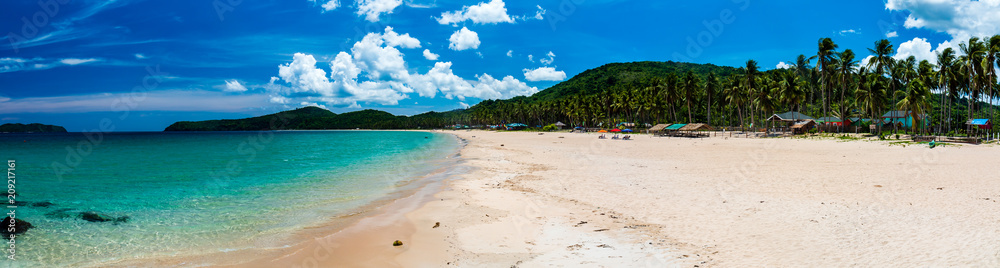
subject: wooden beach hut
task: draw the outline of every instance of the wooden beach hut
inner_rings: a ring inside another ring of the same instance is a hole
[[[686,126],[686,124],[673,124],[668,126],[663,129],[664,133],[661,135],[666,136],[673,136],[677,135],[682,127]]]
[[[806,120],[798,122],[797,122],[792,125],[791,128],[793,135],[804,134],[810,130],[816,127],[817,123],[813,120]]]
[[[967,120],[966,124],[973,128],[976,128],[980,130],[991,130],[992,128],[991,120],[989,119],[972,119],[968,121]]]
[[[688,124],[680,128],[679,131],[691,132],[692,131],[709,131],[714,130],[712,127],[706,124],[700,123],[691,123],[693,124]]]
[[[766,121],[772,121],[781,122],[792,123],[804,120],[815,120],[815,118],[802,114],[798,112],[792,111],[778,114],[774,114]]]
[[[895,125],[901,128],[905,128],[910,129],[914,128],[914,124],[915,118],[920,120],[921,124],[920,128],[925,128],[929,126],[929,122],[927,114],[915,115],[909,111],[890,111],[885,113],[882,117],[884,124],[891,126]]]

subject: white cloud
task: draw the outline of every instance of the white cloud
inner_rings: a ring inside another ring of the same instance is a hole
[[[534,58],[532,54],[531,56],[529,53],[528,57],[527,57],[530,62],[534,62]]]
[[[874,57],[873,55],[869,55],[860,61],[860,66],[867,68],[867,67],[869,63]]]
[[[857,30],[853,29],[846,29],[848,30],[843,30],[838,33],[843,36],[845,35],[854,34],[860,34],[860,29]]]
[[[329,1],[321,5],[321,6],[324,10],[324,12],[328,11],[332,11],[336,9],[340,6],[340,4],[339,0],[329,0]],[[314,3],[315,4],[322,0],[309,0],[309,1]]]
[[[60,63],[67,65],[76,65],[88,63],[92,62],[101,61],[98,59],[93,58],[83,59],[71,58],[68,58],[60,60]]]
[[[480,24],[512,23],[515,21],[507,14],[507,10],[505,4],[502,0],[493,0],[489,2],[482,2],[476,5],[470,6],[464,6],[461,10],[442,13],[440,18],[436,18],[439,24],[445,25],[449,24],[456,25],[460,22],[470,20],[475,23]]]
[[[137,53],[137,54],[134,55],[136,59],[145,59],[146,57],[145,55]]]
[[[524,75],[526,80],[531,81],[562,81],[566,79],[566,74],[562,71],[557,71],[552,67],[542,67],[532,70],[528,69],[524,69]]]
[[[241,112],[269,105],[268,96],[259,94],[248,94],[234,95],[216,91],[198,91],[165,90],[145,92],[143,99],[135,103],[130,111],[172,111],[225,112]],[[23,113],[72,113],[95,112],[120,112],[122,107],[114,105],[124,99],[135,99],[134,93],[126,92],[122,93],[98,93],[83,95],[23,98],[6,101],[0,107],[0,114]]]
[[[460,51],[470,49],[477,49],[481,43],[476,32],[469,30],[465,27],[455,32],[451,35],[449,39],[450,43],[449,48],[453,50]]]
[[[364,15],[366,20],[373,22],[379,21],[379,16],[384,13],[387,14],[391,14],[395,8],[402,4],[402,0],[356,0],[358,10],[357,13],[360,16]]]
[[[446,98],[451,99],[458,95],[462,99],[467,96],[474,97],[480,96],[473,91],[473,86],[468,82],[454,74],[451,68],[452,62],[437,62],[431,70],[425,75],[416,76],[409,82],[420,96],[433,98],[437,91],[443,92]]]
[[[463,109],[467,109],[471,107],[470,105],[463,102],[458,102],[459,106]]]
[[[776,69],[792,69],[794,66],[790,64],[788,64],[784,62],[780,62],[776,65]]]
[[[407,34],[401,36],[392,31],[392,27],[386,27],[384,34],[370,33],[352,47],[351,52],[355,61],[359,67],[368,71],[369,77],[373,79],[378,79],[383,76],[391,76],[398,79],[404,78],[407,74],[403,55],[396,47],[412,48],[419,47],[419,41],[411,37]]]
[[[547,65],[549,65],[553,63],[554,62],[555,54],[551,51],[546,54],[547,58],[544,58],[539,60],[542,64]]]
[[[936,64],[936,53],[941,51],[945,48],[950,46],[950,42],[946,42],[939,44],[938,49],[932,49],[932,45],[924,38],[914,38],[899,45],[893,58],[897,60],[904,60],[910,56],[914,56],[918,62],[922,60],[928,60],[931,64]]]
[[[0,58],[0,73],[23,71],[33,71],[44,70],[58,67],[79,65],[99,62],[103,62],[103,59],[90,58],[86,59],[70,58],[55,60],[36,57],[37,58]]]
[[[360,41],[356,42],[349,52],[340,52],[330,64],[330,75],[326,77],[326,71],[316,66],[316,59],[311,55],[300,53],[294,54],[292,62],[280,65],[278,77],[272,77],[268,84],[262,86],[270,95],[269,102],[282,104],[307,102],[350,107],[361,107],[361,103],[376,103],[384,105],[398,105],[399,101],[410,97],[413,92],[420,96],[432,98],[441,93],[446,98],[463,100],[467,98],[507,98],[519,95],[533,94],[539,90],[510,76],[497,80],[486,74],[479,75],[476,80],[467,80],[454,74],[451,62],[438,62],[425,74],[411,73],[401,51],[397,47],[419,47],[419,40],[399,41],[403,37],[410,38],[408,34],[399,35],[387,27],[384,33],[370,33]],[[425,49],[423,53],[438,56]]]
[[[887,33],[886,34],[886,38],[893,38],[898,37],[898,35],[897,31],[892,31]]]
[[[385,29],[384,34],[382,34],[382,38],[388,46],[396,47],[409,48],[420,48],[420,41],[417,39],[412,37],[408,34],[399,35],[398,33],[394,32],[392,27],[387,26]]]
[[[509,50],[506,55],[509,57],[513,57],[513,50]]]
[[[543,16],[546,12],[547,11],[540,6],[541,5],[537,5],[535,6],[539,9],[533,19],[542,20],[544,19],[544,16]]]
[[[438,54],[431,53],[429,49],[425,49],[423,52],[423,56],[428,60],[434,61],[438,60],[439,56]]]
[[[956,40],[966,40],[973,36],[991,36],[1000,32],[1000,6],[1000,1],[992,0],[973,1],[969,0],[888,0],[885,5],[887,9],[897,11],[910,11],[904,23],[905,28],[923,28],[949,34]]]
[[[487,74],[478,76],[479,83],[476,86],[477,91],[489,98],[511,98],[515,96],[529,96],[540,91],[535,87],[529,87],[527,84],[516,79],[512,76],[505,76],[502,80],[498,80]]]
[[[296,93],[306,93],[312,95],[333,96],[333,85],[328,79],[324,70],[316,68],[316,61],[313,56],[301,53],[294,53],[292,63],[284,64],[279,66],[279,77],[285,82],[291,85],[291,89]]]
[[[228,92],[244,92],[248,90],[242,83],[236,80],[226,80],[225,83],[224,90]]]

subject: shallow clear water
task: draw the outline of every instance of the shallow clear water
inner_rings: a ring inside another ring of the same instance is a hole
[[[236,250],[251,247],[280,247],[291,243],[283,239],[295,230],[329,221],[330,217],[341,216],[397,190],[405,183],[451,163],[447,159],[457,150],[457,140],[449,135],[418,132],[289,131],[282,132],[155,133],[113,133],[90,139],[79,133],[18,135],[0,133],[0,160],[16,159],[18,200],[28,202],[17,207],[17,216],[37,227],[17,239],[17,264],[23,267],[50,267],[92,265],[115,260]],[[112,218],[128,217],[127,222],[91,222],[81,219],[80,212],[98,212]],[[52,202],[50,207],[31,206],[39,202]]]

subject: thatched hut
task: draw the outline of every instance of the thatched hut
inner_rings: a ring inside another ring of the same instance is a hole
[[[715,129],[706,124],[700,123],[691,123],[693,124],[688,124],[685,126],[679,129],[679,131],[711,131]]]
[[[800,134],[804,134],[810,130],[816,127],[817,123],[813,120],[803,120],[805,121],[801,121],[794,123],[791,127],[794,136],[795,135]]]
[[[663,130],[669,126],[671,125],[669,124],[658,124],[652,127],[647,130],[647,133],[655,133],[663,131]]]
[[[567,126],[567,125],[561,122],[562,121],[558,121],[553,125],[555,126],[559,129],[562,129]]]

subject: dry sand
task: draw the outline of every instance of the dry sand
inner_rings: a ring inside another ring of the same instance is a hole
[[[475,170],[450,183],[450,189],[436,194],[437,199],[406,215],[416,228],[409,249],[395,256],[396,265],[409,267],[696,267],[1000,267],[1000,146],[949,146],[930,149],[925,145],[899,146],[881,142],[793,139],[754,139],[732,138],[685,139],[639,136],[633,141],[600,140],[593,134],[464,131],[450,132],[470,142],[461,155]],[[434,222],[441,222],[441,228],[431,228]]]

